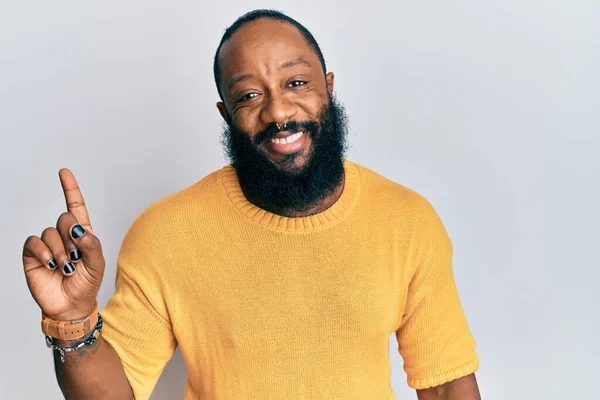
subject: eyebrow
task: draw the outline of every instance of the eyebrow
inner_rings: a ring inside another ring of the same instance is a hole
[[[234,84],[247,80],[253,77],[253,75],[251,74],[244,74],[242,75],[241,75],[229,78],[227,82],[227,87],[231,88]]]
[[[280,70],[293,67],[299,65],[303,65],[312,68],[312,65],[304,58],[302,56],[298,57],[298,58],[284,62],[276,70]],[[228,79],[227,86],[230,88],[235,84],[242,82],[249,79],[253,77],[253,74],[245,74],[237,76]]]
[[[312,65],[305,59],[301,56],[293,60],[287,61],[282,64],[278,67],[278,70],[289,68],[293,67],[297,65],[303,65],[312,68]]]

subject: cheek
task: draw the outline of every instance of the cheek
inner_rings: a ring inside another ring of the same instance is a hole
[[[302,114],[306,117],[301,119],[306,119],[307,116],[311,120],[315,121],[319,120],[320,113],[323,108],[327,103],[327,96],[322,96],[315,94],[314,95],[303,99],[298,104],[299,109],[302,110]]]
[[[239,129],[248,134],[253,135],[260,130],[257,129],[258,117],[258,113],[253,109],[242,109],[235,113],[232,117],[231,123]]]

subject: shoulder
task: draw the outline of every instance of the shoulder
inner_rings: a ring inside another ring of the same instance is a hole
[[[202,216],[208,214],[212,203],[219,202],[216,198],[220,195],[219,174],[221,169],[210,173],[200,180],[186,188],[155,201],[138,214],[127,230],[123,243],[123,248],[131,246],[146,249],[156,248],[157,244],[169,243],[184,235],[196,225],[194,221],[201,220]]]
[[[433,206],[426,198],[416,191],[410,188],[392,180],[369,168],[359,164],[353,163],[357,168],[361,179],[361,194],[365,202],[373,207],[386,209],[394,214],[398,214],[422,222],[435,220],[438,216]]]
[[[416,191],[394,181],[366,167],[356,164],[361,178],[361,192],[360,211],[362,215],[368,215],[371,221],[382,229],[387,228],[394,230],[400,230],[409,235],[412,245],[424,248],[435,249],[451,253],[451,243],[444,225],[432,204],[423,196]]]

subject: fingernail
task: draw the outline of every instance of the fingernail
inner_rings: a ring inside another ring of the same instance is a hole
[[[73,261],[77,261],[81,259],[81,252],[77,249],[75,249],[70,252],[70,259]]]
[[[75,269],[71,262],[67,262],[64,266],[63,268],[66,274],[70,274],[74,273]]]
[[[51,269],[55,269],[57,266],[57,264],[55,260],[53,259],[51,259],[48,264]]]
[[[77,224],[78,225],[74,225],[71,231],[73,238],[78,239],[84,236],[86,232],[86,231],[81,225]]]

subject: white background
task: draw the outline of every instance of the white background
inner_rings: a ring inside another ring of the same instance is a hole
[[[225,163],[219,140],[221,125],[215,104],[218,99],[212,76],[212,58],[224,29],[243,13],[257,7],[276,7],[308,26],[322,47],[329,69],[336,73],[336,91],[351,117],[350,159],[420,192],[437,208],[454,243],[456,280],[482,362],[478,377],[484,399],[595,399],[600,357],[598,307],[599,172],[600,122],[600,4],[596,0],[562,1],[523,0],[442,2],[374,1],[301,1],[223,1],[207,4],[197,1],[108,1],[98,2],[1,0],[0,5],[0,171],[2,180],[0,250],[4,254],[0,309],[0,399],[61,398],[39,324],[40,314],[26,287],[20,257],[24,239],[55,223],[64,206],[57,170],[69,166],[79,180],[97,233],[103,242],[108,266],[99,299],[102,306],[113,291],[116,255],[125,231],[138,213],[155,200],[186,187]],[[178,352],[159,382],[153,399],[182,399],[186,372]],[[392,384],[399,399],[415,399],[415,393],[407,388],[394,336],[390,337]]]

